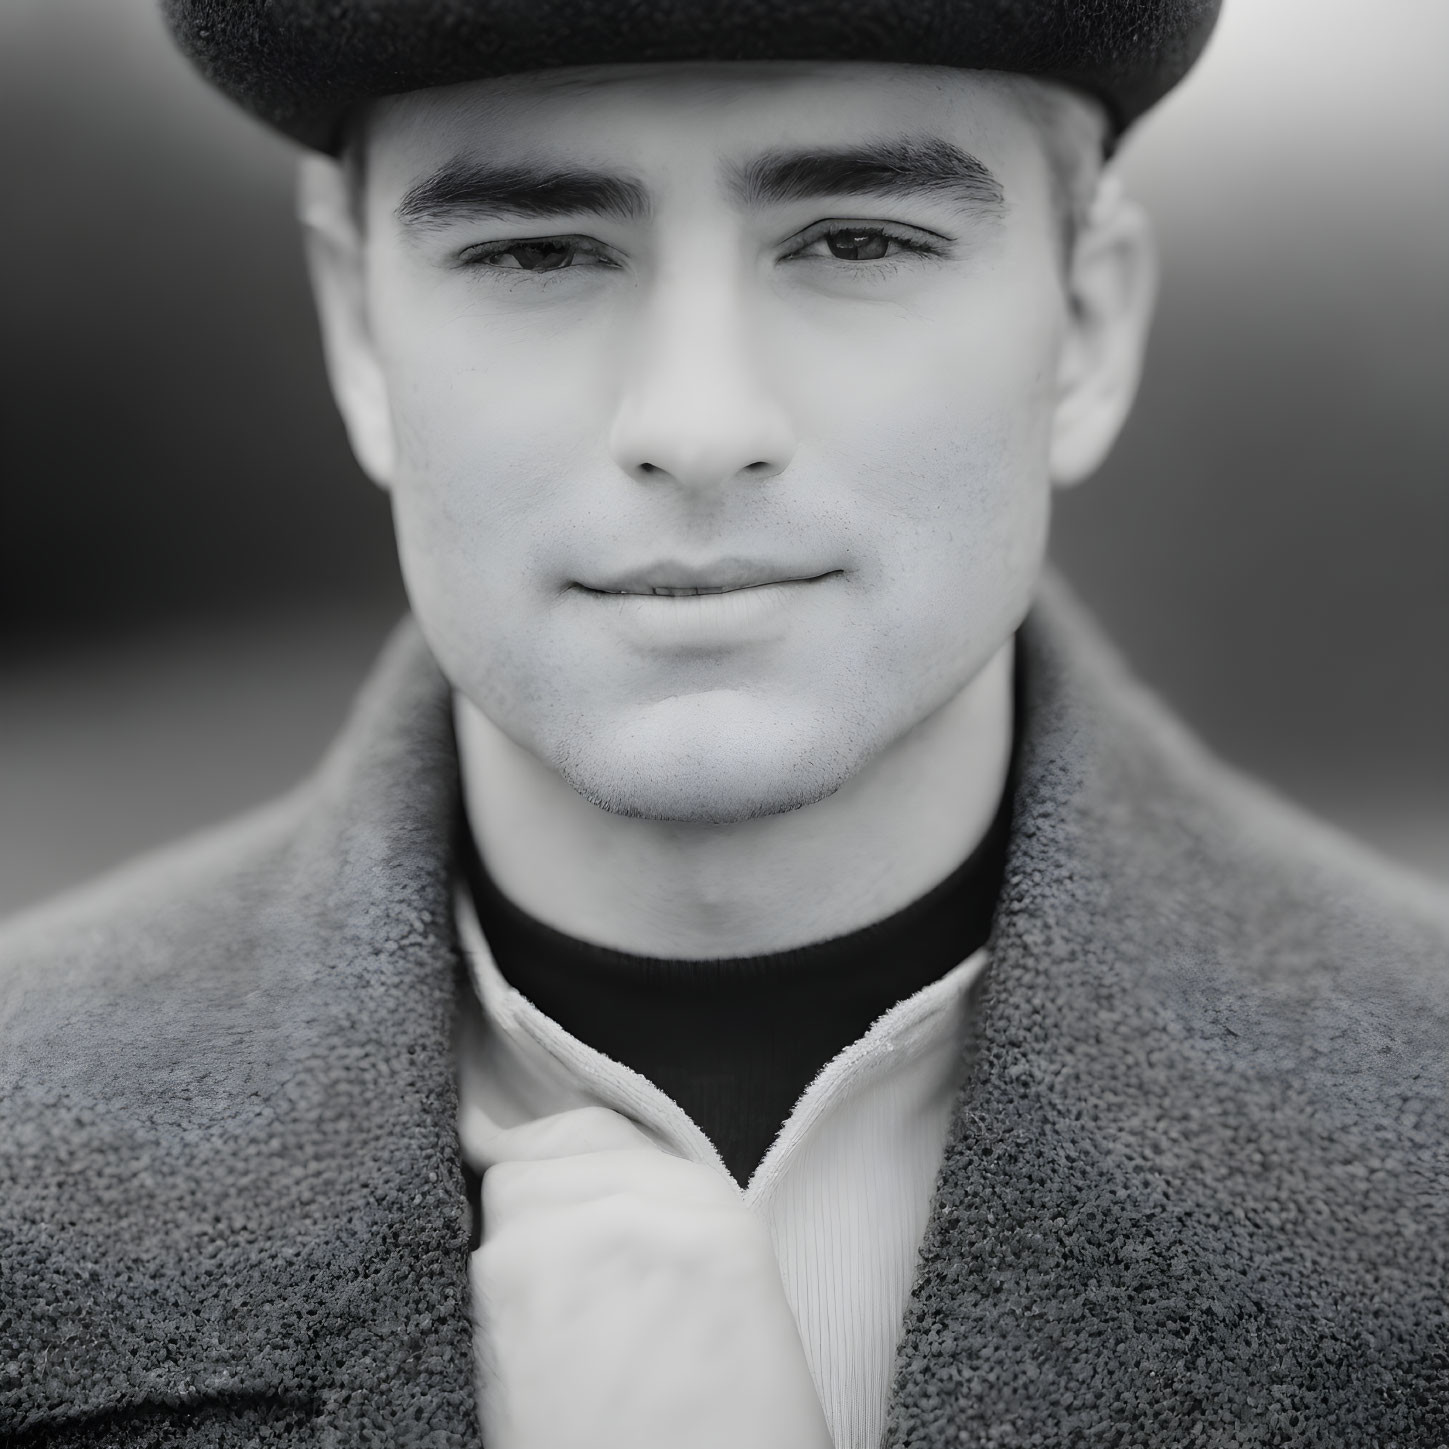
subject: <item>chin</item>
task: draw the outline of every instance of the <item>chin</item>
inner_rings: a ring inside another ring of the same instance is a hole
[[[633,716],[575,729],[554,753],[553,766],[582,797],[610,813],[639,819],[725,825],[793,812],[831,796],[852,777],[869,753],[838,713],[827,728],[823,719],[792,717],[734,693],[709,693],[664,700]]]

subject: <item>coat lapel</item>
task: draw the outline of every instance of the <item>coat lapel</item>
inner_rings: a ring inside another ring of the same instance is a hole
[[[447,876],[457,797],[447,690],[411,625],[393,643],[321,772],[292,799],[212,841],[194,841],[24,931],[0,980],[24,1027],[3,1073],[7,1109],[24,1128],[6,1143],[0,1167],[9,1177],[4,1265],[25,1280],[0,1317],[9,1362],[0,1425],[44,1442],[476,1446],[465,1263],[469,1225],[455,1138],[451,1027],[459,978]]]
[[[1398,1058],[1430,1063],[1442,1052],[1443,989],[1404,973],[1403,960],[1438,947],[1411,919],[1354,915],[1369,866],[1330,847],[1281,806],[1205,757],[1062,602],[1049,596],[1021,633],[1026,721],[1013,835],[966,1078],[955,1113],[900,1346],[886,1438],[887,1446],[1417,1443],[1433,1380],[1430,1322],[1442,1321],[1443,1255],[1417,1231],[1405,1204],[1444,1218],[1428,1178],[1423,1123],[1444,1116],[1425,1073],[1383,1071]],[[1371,1193],[1362,1163],[1396,1162]],[[1424,1011],[1403,1011],[1412,989]]]

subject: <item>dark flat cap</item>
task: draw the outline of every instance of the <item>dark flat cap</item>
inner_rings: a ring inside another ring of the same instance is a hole
[[[445,84],[558,67],[638,62],[774,60],[880,61],[1017,72],[1060,81],[1098,97],[1119,133],[1181,80],[1205,44],[1222,0],[161,0],[177,43],[208,79],[260,119],[313,149],[336,152],[347,111],[367,99]]]

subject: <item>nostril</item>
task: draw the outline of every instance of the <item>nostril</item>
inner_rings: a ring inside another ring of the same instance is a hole
[[[633,476],[640,478],[653,478],[672,479],[684,484],[694,484],[714,481],[721,482],[730,477],[738,479],[746,476],[762,478],[772,477],[781,471],[781,466],[766,459],[760,459],[733,469],[721,467],[717,470],[709,466],[710,459],[682,459],[679,466],[675,469],[642,459],[632,465]]]

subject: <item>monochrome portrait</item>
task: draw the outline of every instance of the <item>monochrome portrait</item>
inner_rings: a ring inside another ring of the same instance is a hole
[[[323,1449],[943,1449],[947,1446],[1435,1447],[1449,1439],[1449,465],[1445,15],[1401,0],[1368,14],[1342,0],[669,0],[22,0],[0,23],[11,202],[5,287],[13,445],[5,490],[6,628],[0,667],[0,1443],[26,1449],[276,1446]]]

